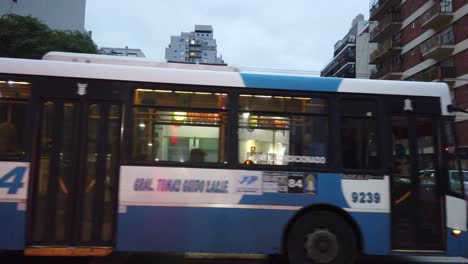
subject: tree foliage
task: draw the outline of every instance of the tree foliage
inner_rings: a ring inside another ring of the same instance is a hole
[[[78,52],[79,53],[97,53],[97,47],[89,35],[83,33],[78,31],[51,30],[48,26],[37,19],[30,16],[22,16],[11,14],[0,16],[0,57],[8,57],[23,58],[40,59],[45,54],[50,51]]]

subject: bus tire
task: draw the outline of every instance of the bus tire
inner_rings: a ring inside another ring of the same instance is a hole
[[[357,240],[354,231],[347,221],[335,213],[327,211],[313,211],[305,214],[295,221],[291,227],[287,235],[287,253],[290,264],[317,263],[354,263],[358,253],[357,246]]]

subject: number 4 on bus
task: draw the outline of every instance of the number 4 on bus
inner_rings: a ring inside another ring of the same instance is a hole
[[[16,194],[20,188],[24,187],[24,182],[23,184],[22,180],[25,174],[26,168],[27,167],[16,167],[10,171],[6,174],[0,178],[0,188],[8,188],[8,190],[7,194]]]

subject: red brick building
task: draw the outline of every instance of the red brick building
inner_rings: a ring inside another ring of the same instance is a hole
[[[375,64],[376,68],[371,74],[371,78],[376,79],[410,80],[419,81],[442,81],[448,83],[451,89],[455,104],[468,110],[468,0],[372,0],[370,11],[370,21],[377,21],[377,25],[370,33],[370,42],[378,43],[378,47],[370,56],[370,63]],[[460,146],[468,147],[468,118],[462,118],[460,115],[457,119],[457,128]]]

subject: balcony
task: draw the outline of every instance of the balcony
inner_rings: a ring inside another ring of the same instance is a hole
[[[437,3],[436,3],[427,11],[421,16],[421,27],[429,28],[440,27],[446,26],[453,18],[453,10],[451,1],[442,1]]]
[[[445,82],[450,83],[455,81],[456,75],[455,67],[453,66],[434,66],[423,72],[421,77],[423,81],[441,81]]]
[[[341,77],[343,73],[345,73],[349,68],[349,66],[353,66],[353,70],[354,69],[355,61],[355,53],[353,52],[345,52],[344,54],[334,58],[321,72],[321,76],[330,77],[330,76],[337,77]]]
[[[391,13],[386,15],[383,19],[379,21],[379,23],[370,34],[370,41],[368,42],[379,42],[383,39],[387,38],[393,35],[393,33],[401,28],[401,22],[400,13]]]
[[[454,47],[454,39],[453,32],[451,29],[450,31],[444,32],[440,34],[436,35],[427,41],[421,44],[420,46],[423,59],[431,59],[440,60],[449,56],[452,54]]]
[[[328,77],[332,76],[332,72],[335,67],[337,67],[338,63],[334,58],[321,72],[320,76],[324,77]]]
[[[370,64],[376,64],[380,62],[384,59],[389,56],[393,56],[401,52],[402,48],[401,46],[401,42],[393,39],[389,39],[379,46],[375,51],[370,54],[370,61],[369,59]]]
[[[377,20],[381,20],[385,15],[386,11],[390,9],[395,9],[395,7],[398,7],[401,2],[401,0],[374,0],[370,8],[370,19],[368,20],[373,20],[373,21]]]
[[[335,57],[343,51],[343,49],[349,45],[351,48],[351,46],[355,46],[355,36],[353,35],[346,40],[341,40],[339,43],[335,44],[334,51],[334,57]]]
[[[376,68],[371,71],[371,75],[370,77],[371,79],[390,80],[400,80],[402,76],[401,67],[401,66],[397,64],[395,65],[389,65],[385,67],[383,67],[379,69]]]
[[[346,63],[332,75],[332,77],[336,77],[351,78],[355,78],[355,62],[348,62]]]
[[[193,45],[189,46],[189,51],[202,51],[202,47],[200,46]]]

